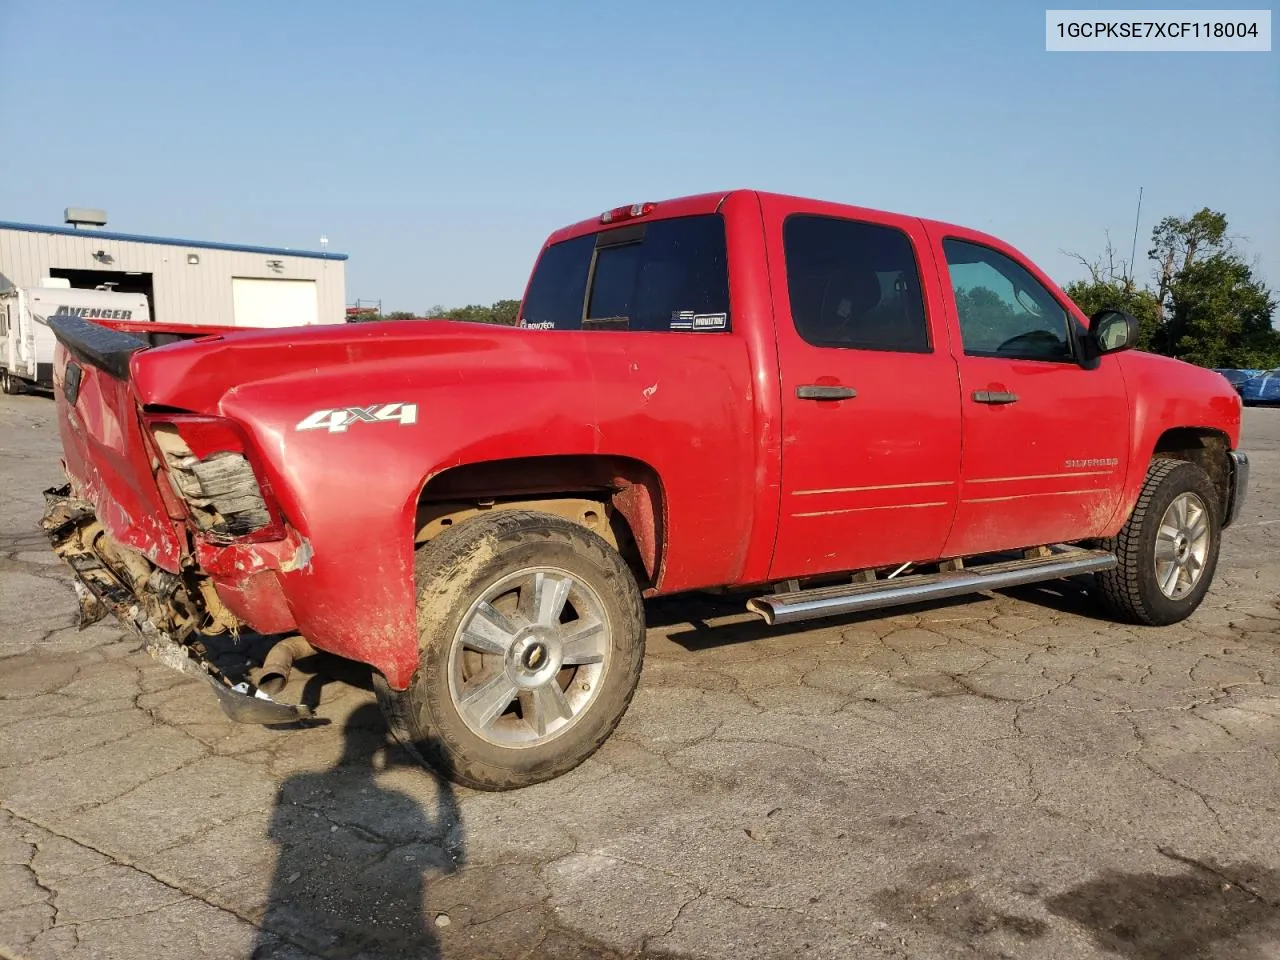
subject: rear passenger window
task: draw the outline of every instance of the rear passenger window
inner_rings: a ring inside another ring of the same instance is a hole
[[[589,322],[626,318],[626,329],[646,331],[725,331],[729,329],[729,301],[726,242],[723,218],[717,214],[656,221],[645,225],[626,226],[597,235],[596,263],[586,317]]]
[[[588,235],[549,246],[543,253],[536,266],[525,296],[519,326],[546,329],[580,329],[588,273],[594,249],[594,236]]]
[[[723,218],[716,214],[628,224],[551,246],[542,255],[530,282],[519,325],[548,329],[615,329],[656,332],[675,331],[717,332],[730,330],[726,240]]]
[[[900,230],[887,226],[823,216],[793,215],[784,224],[784,247],[792,318],[798,333],[805,341],[818,346],[924,353],[931,351],[916,260],[909,237]]]

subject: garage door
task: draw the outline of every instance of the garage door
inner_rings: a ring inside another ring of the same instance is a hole
[[[235,326],[254,327],[284,327],[318,323],[318,297],[316,281],[236,277],[232,279],[234,319]]]

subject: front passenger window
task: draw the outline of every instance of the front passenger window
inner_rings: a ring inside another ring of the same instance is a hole
[[[955,239],[946,239],[943,243],[956,303],[965,354],[971,356],[998,357],[1069,362],[1074,356],[1069,332],[1070,315],[1054,296],[1020,264],[994,249]]]

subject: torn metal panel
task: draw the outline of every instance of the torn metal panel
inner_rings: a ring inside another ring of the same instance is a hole
[[[202,639],[211,625],[226,628],[229,612],[211,611],[199,586],[209,582],[202,577],[194,590],[181,578],[151,565],[141,556],[110,543],[89,502],[74,498],[69,485],[45,491],[46,512],[41,524],[50,537],[53,549],[76,573],[76,590],[80,603],[81,628],[103,618],[109,611],[138,637],[147,653],[170,668],[209,680],[226,715],[240,722],[287,723],[310,717],[311,707],[277,702],[249,682],[233,683],[207,656]]]

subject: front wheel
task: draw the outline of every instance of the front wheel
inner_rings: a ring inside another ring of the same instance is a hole
[[[415,564],[418,589],[419,667],[408,689],[398,693],[377,677],[377,694],[392,731],[419,759],[460,784],[487,790],[515,789],[559,776],[587,759],[613,731],[631,701],[641,670],[645,635],[641,600],[635,579],[619,555],[596,534],[564,519],[530,511],[502,511],[476,518],[447,530],[418,551]]]
[[[1212,581],[1219,553],[1221,522],[1218,495],[1208,475],[1197,465],[1181,460],[1157,459],[1151,463],[1134,511],[1118,535],[1102,545],[1116,553],[1118,564],[1114,569],[1097,575],[1097,581],[1104,603],[1124,620],[1149,625],[1168,625],[1185,619],[1200,605]]]

